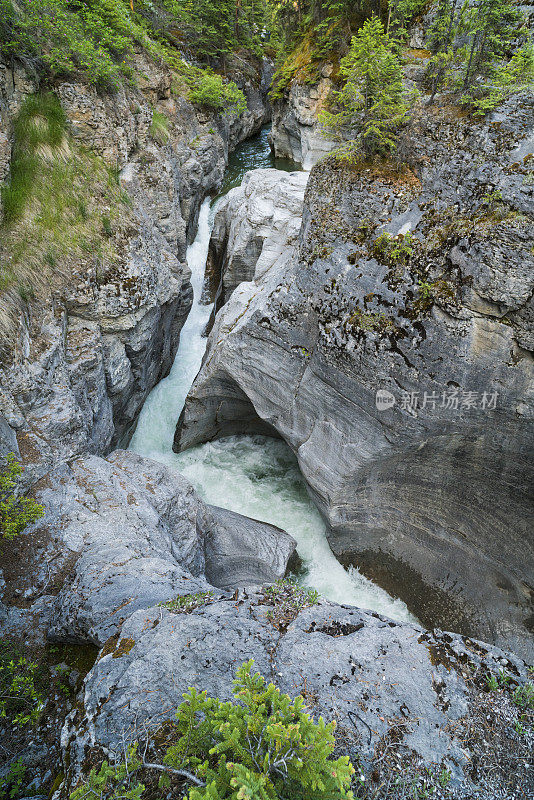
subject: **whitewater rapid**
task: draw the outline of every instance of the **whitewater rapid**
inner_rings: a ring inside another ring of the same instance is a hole
[[[172,453],[172,444],[176,426],[190,387],[200,367],[206,344],[203,334],[213,306],[202,304],[201,299],[209,242],[216,206],[206,200],[200,209],[197,236],[186,252],[194,294],[193,306],[181,334],[179,347],[171,373],[155,387],[144,404],[130,448],[139,454],[163,463],[187,477],[205,501],[281,527],[294,537],[305,570],[299,579],[303,584],[314,588],[327,599],[374,610],[400,621],[415,621],[404,603],[392,597],[353,568],[346,571],[333,554],[327,542],[325,524],[309,496],[295,457],[287,445],[282,441],[259,436],[235,436],[198,446],[179,454]]]

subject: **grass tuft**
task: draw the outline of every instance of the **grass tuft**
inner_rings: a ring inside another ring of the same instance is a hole
[[[14,126],[14,145],[9,182],[2,189],[3,221],[5,225],[11,225],[22,215],[32,192],[32,188],[41,159],[53,161],[57,152],[63,160],[67,155],[69,150],[66,135],[66,117],[57,97],[52,92],[28,96],[16,118]]]
[[[167,144],[170,138],[169,121],[165,115],[155,110],[153,111],[152,122],[149,131],[151,137],[158,143],[163,146],[163,145]]]
[[[51,93],[28,97],[15,121],[13,155],[9,178],[2,190],[3,216],[0,226],[0,360],[8,361],[12,357],[19,330],[21,314],[25,306],[31,304],[34,311],[50,308],[50,294],[59,293],[79,275],[85,281],[95,268],[95,258],[98,253],[99,268],[103,281],[120,256],[124,231],[131,225],[131,213],[124,199],[124,191],[118,183],[112,171],[102,159],[78,145],[70,138],[64,113],[57,98]],[[29,319],[36,320],[37,316],[34,312]]]

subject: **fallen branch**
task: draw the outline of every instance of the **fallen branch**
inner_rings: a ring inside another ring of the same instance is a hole
[[[143,761],[142,764],[144,768],[157,770],[164,773],[168,773],[185,778],[199,787],[205,787],[205,783],[200,780],[192,773],[186,770],[173,768],[168,766]]]

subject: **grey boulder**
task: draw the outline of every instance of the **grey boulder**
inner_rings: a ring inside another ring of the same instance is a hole
[[[11,627],[33,617],[42,619],[49,639],[101,645],[118,632],[123,622],[134,612],[183,595],[212,590],[214,584],[232,589],[245,583],[256,584],[273,581],[285,574],[288,560],[295,548],[295,541],[284,532],[272,526],[205,504],[182,476],[160,464],[130,452],[116,451],[106,459],[89,455],[60,467],[42,481],[36,494],[46,510],[45,516],[27,533],[15,540],[14,546],[23,546],[27,536],[31,546],[25,550],[26,565],[14,575],[7,568],[4,586],[4,617]],[[43,618],[43,603],[48,610]]]
[[[349,731],[364,761],[371,758],[378,743],[394,730],[405,751],[414,753],[426,763],[446,763],[459,778],[469,763],[469,750],[462,748],[458,732],[473,698],[473,678],[479,674],[496,674],[500,669],[519,685],[528,675],[522,661],[493,647],[438,631],[431,633],[408,624],[393,622],[375,613],[324,602],[301,611],[287,627],[272,625],[273,604],[263,593],[242,593],[232,598],[217,598],[189,613],[176,614],[160,607],[134,613],[123,626],[120,640],[104,650],[86,680],[83,710],[74,715],[64,730],[64,741],[75,749],[81,741],[115,751],[131,740],[172,718],[184,692],[192,686],[224,700],[232,698],[232,682],[236,669],[244,662],[254,658],[254,668],[292,696],[303,692],[312,716],[336,719],[339,731]]]

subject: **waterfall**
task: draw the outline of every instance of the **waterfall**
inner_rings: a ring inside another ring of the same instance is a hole
[[[201,304],[202,287],[210,237],[216,206],[206,199],[200,211],[197,236],[187,250],[187,261],[191,270],[194,299],[192,308],[181,334],[179,347],[171,373],[155,387],[145,402],[129,449],[163,463],[187,477],[206,501],[281,527],[294,537],[304,568],[301,583],[316,589],[325,597],[334,601],[374,610],[401,621],[415,621],[403,602],[392,597],[353,568],[345,570],[332,553],[326,537],[325,524],[309,496],[295,457],[286,444],[281,441],[259,436],[234,436],[201,445],[179,454],[171,452],[174,432],[189,389],[200,367],[206,343],[203,333],[213,306]],[[259,136],[259,146],[265,148],[267,143]]]

